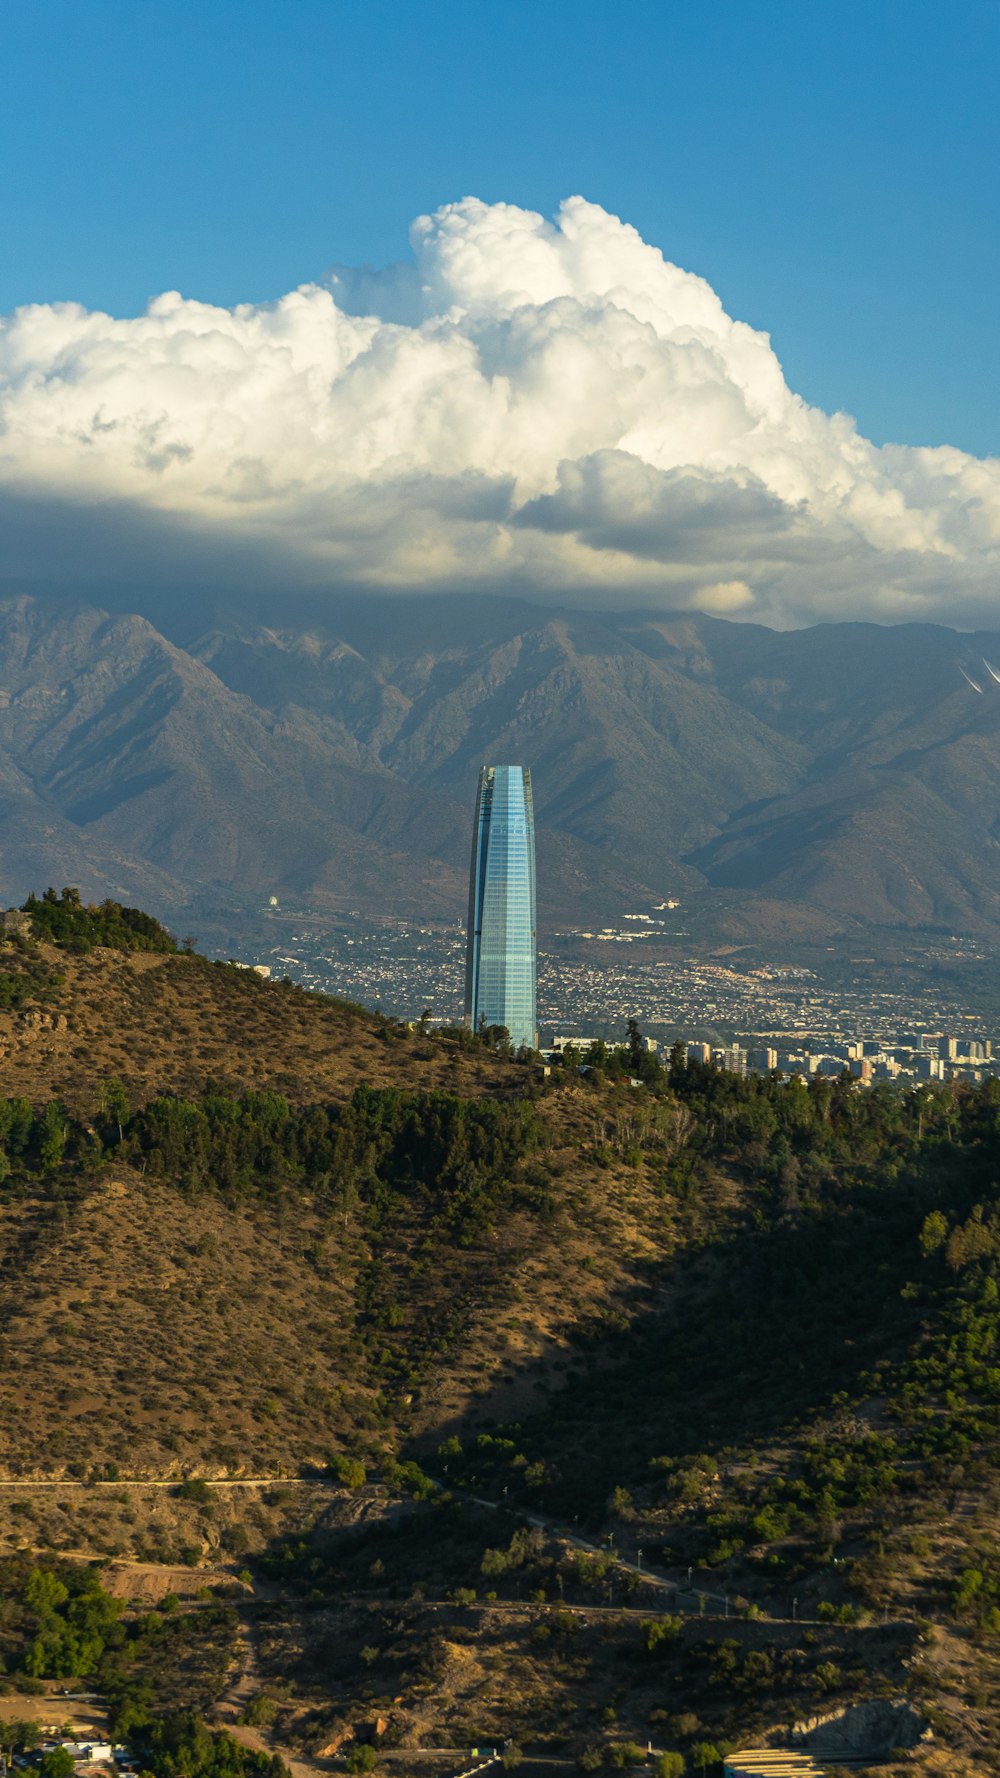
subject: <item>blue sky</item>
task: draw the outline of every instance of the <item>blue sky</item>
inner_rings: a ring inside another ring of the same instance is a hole
[[[354,0],[173,0],[169,6],[144,0],[33,0],[1,9],[0,308],[67,297],[129,315],[163,288],[226,304],[275,297],[335,262],[383,264],[403,256],[412,216],[469,193],[551,213],[561,198],[577,191],[627,219],[672,259],[709,279],[731,313],[771,332],[790,385],[829,411],[846,407],[875,441],[953,443],[971,452],[1000,454],[1000,349],[997,342],[1000,23],[998,0],[863,0],[617,1],[613,4]]]

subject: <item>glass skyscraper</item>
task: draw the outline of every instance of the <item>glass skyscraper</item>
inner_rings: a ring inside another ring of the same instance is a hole
[[[513,1046],[536,1046],[536,908],[534,822],[530,769],[521,766],[501,765],[481,768],[474,825],[470,883],[465,1004],[466,1021],[476,1030],[481,1023],[506,1026]]]

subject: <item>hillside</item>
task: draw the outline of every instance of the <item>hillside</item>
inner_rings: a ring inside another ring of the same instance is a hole
[[[788,634],[704,617],[562,611],[513,600],[370,597],[244,605],[181,598],[144,615],[24,598],[0,602],[1,888],[17,899],[42,875],[153,907],[183,929],[206,907],[235,934],[273,893],[311,911],[363,909],[369,917],[454,921],[464,910],[470,809],[483,759],[524,759],[535,774],[541,922],[589,927],[645,900],[679,895],[707,932],[715,919],[786,936],[848,941],[864,927],[876,948],[909,929],[995,934],[1000,928],[996,862],[1000,816],[1000,690],[981,662],[1000,659],[1000,637],[922,625],[833,624]],[[960,674],[963,666],[982,682],[978,696]]]
[[[367,1115],[381,1123],[406,1116],[409,1099],[433,1108],[434,1127],[466,1107],[486,1171],[484,1190],[505,1192],[502,1229],[458,1181],[472,1162],[457,1157],[454,1191],[421,1206],[431,1226],[413,1235],[427,1255],[406,1280],[411,1288],[434,1252],[431,1285],[418,1285],[417,1332],[427,1351],[449,1354],[445,1376],[421,1375],[422,1418],[465,1408],[483,1384],[496,1329],[489,1317],[466,1349],[478,1304],[511,1303],[523,1293],[516,1276],[538,1274],[533,1326],[502,1338],[519,1364],[546,1347],[546,1313],[560,1323],[564,1290],[586,1251],[586,1223],[603,1224],[604,1180],[592,1164],[579,1170],[580,1110],[518,1133],[538,1087],[532,1068],[493,1054],[460,1033],[431,1034],[193,955],[98,949],[84,956],[21,939],[0,950],[8,982],[37,982],[41,999],[0,1013],[0,1100],[17,1107],[7,1134],[9,1207],[4,1222],[4,1451],[16,1474],[37,1469],[41,1448],[54,1472],[93,1473],[128,1443],[133,1474],[191,1467],[265,1473],[322,1461],[337,1442],[381,1423],[371,1404],[399,1374],[382,1344],[395,1320],[385,1297],[383,1241],[395,1248],[402,1204],[389,1216],[379,1242],[359,1193],[371,1162]],[[637,1229],[610,1269],[576,1293],[597,1308],[631,1287],[628,1263],[649,1241]],[[544,1259],[532,1253],[539,1213],[550,1218],[549,1175],[574,1163],[572,1197],[558,1218],[565,1240],[548,1239]],[[420,1156],[403,1137],[386,1179],[402,1189],[420,1172]],[[60,1105],[55,1173],[45,1159],[44,1109]],[[512,1125],[514,1195],[492,1172],[506,1156],[505,1116]],[[468,1139],[460,1129],[437,1139],[438,1166]],[[40,1170],[59,1206],[55,1222],[38,1187]],[[87,1426],[88,1462],[73,1462],[81,1424]],[[260,1119],[269,1131],[266,1164],[255,1146]],[[411,1145],[433,1140],[416,1113]],[[301,1343],[304,1325],[316,1336],[306,1363]],[[409,1423],[397,1400],[386,1426]],[[209,1112],[203,1132],[192,1124],[202,1103]],[[187,1103],[177,1128],[172,1106]]]
[[[71,900],[48,904],[49,942],[14,936],[4,947],[9,1052],[0,1084],[1,1551],[9,1552],[5,1714],[25,1713],[28,1676],[95,1682],[146,1731],[160,1778],[168,1712],[186,1704],[301,1762],[305,1778],[372,1756],[407,1772],[410,1749],[504,1740],[588,1771],[631,1764],[647,1741],[711,1772],[719,1751],[865,1705],[861,1751],[889,1753],[934,1730],[897,1770],[960,1773],[998,1770],[997,1315],[1000,1274],[996,1084],[912,1091],[749,1078],[598,1048],[586,1076],[495,1056],[469,1036],[427,1034],[170,949],[66,949],[109,934],[122,944],[171,942],[117,910],[88,912]],[[87,1557],[114,1561],[106,1583],[128,1600],[129,1669],[113,1648],[27,1657],[35,1634],[62,1648],[44,1583],[25,1579],[27,1559],[74,1579]],[[215,1586],[231,1596],[226,1616],[197,1618]],[[148,1604],[174,1595],[165,1631]]]
[[[421,1032],[348,1003],[308,993],[288,982],[268,983],[251,969],[209,961],[196,954],[106,950],[79,956],[43,941],[24,946],[9,942],[0,946],[0,1096],[27,1095],[34,1103],[57,1095],[79,1116],[93,1115],[103,1083],[120,1080],[136,1105],[156,1092],[200,1092],[208,1081],[231,1093],[258,1087],[276,1090],[297,1104],[347,1099],[357,1085],[440,1088],[467,1094],[508,1090],[521,1079],[503,1059],[463,1048],[456,1037]],[[22,981],[36,990],[20,1002]]]

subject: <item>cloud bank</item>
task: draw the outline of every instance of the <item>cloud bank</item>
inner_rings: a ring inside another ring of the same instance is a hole
[[[378,272],[342,270],[267,305],[223,309],[164,293],[138,318],[118,319],[68,303],[29,306],[0,321],[0,501],[8,515],[43,508],[86,515],[81,548],[113,561],[116,531],[128,539],[129,573],[135,573],[136,535],[184,535],[188,564],[203,551],[206,575],[218,577],[220,560],[263,561],[283,584],[533,591],[562,601],[661,603],[789,624],[842,616],[993,622],[1000,555],[1000,463],[941,448],[874,447],[846,415],[821,413],[789,390],[767,336],[728,316],[708,283],[670,263],[630,226],[580,198],[570,198],[552,223],[522,208],[463,199],[413,223],[410,262]],[[17,572],[44,571],[45,523],[18,553]]]

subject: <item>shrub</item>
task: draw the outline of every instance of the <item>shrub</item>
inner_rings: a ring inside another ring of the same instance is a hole
[[[683,1621],[678,1617],[664,1616],[659,1618],[644,1621],[640,1627],[646,1652],[651,1655],[663,1654],[679,1640]]]
[[[187,1480],[179,1484],[174,1492],[177,1498],[202,1503],[211,1500],[211,1489],[202,1478]]]
[[[646,1763],[646,1755],[645,1750],[634,1742],[623,1742],[610,1745],[607,1750],[607,1761],[610,1766],[617,1769],[629,1768]]]
[[[362,1773],[370,1773],[376,1765],[377,1757],[375,1748],[369,1744],[355,1744],[349,1750],[346,1760],[346,1767],[349,1772],[357,1774]]]
[[[342,1486],[354,1490],[359,1489],[365,1485],[367,1474],[364,1464],[358,1459],[341,1454],[332,1457],[327,1467],[327,1474]]]

